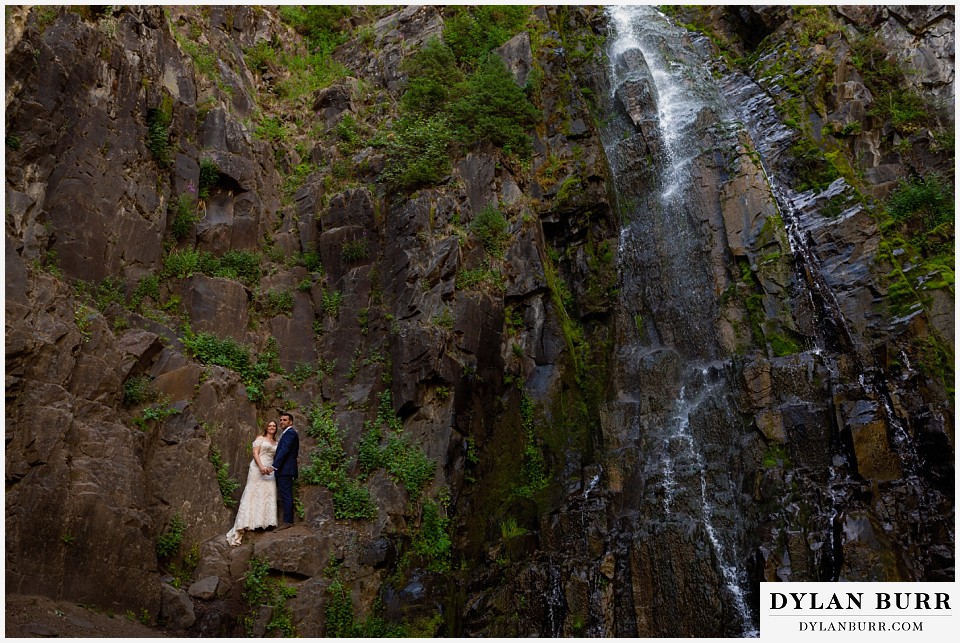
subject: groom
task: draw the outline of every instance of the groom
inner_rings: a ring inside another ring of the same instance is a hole
[[[293,426],[292,414],[285,412],[280,414],[280,425],[282,432],[277,448],[273,464],[273,468],[276,472],[278,492],[283,510],[283,523],[277,530],[288,528],[293,525],[294,519],[293,496],[293,484],[298,475],[297,461],[299,449],[299,437]]]

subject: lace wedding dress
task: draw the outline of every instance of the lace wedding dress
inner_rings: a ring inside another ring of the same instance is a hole
[[[266,475],[261,474],[255,460],[251,459],[245,488],[242,495],[234,526],[226,535],[228,543],[232,546],[240,546],[244,530],[276,526],[277,522],[277,488],[274,474]],[[259,436],[253,443],[253,448],[260,447],[259,457],[263,466],[270,466],[273,462],[277,446],[264,436]]]

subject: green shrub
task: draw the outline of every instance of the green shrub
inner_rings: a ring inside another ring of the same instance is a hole
[[[260,282],[262,257],[259,253],[243,250],[232,250],[225,253],[219,259],[219,268],[215,276],[236,279],[249,286],[255,286]]]
[[[262,40],[252,47],[244,49],[244,58],[248,68],[262,73],[269,70],[271,66],[277,65],[278,61],[278,53],[277,48],[273,42]]]
[[[135,406],[152,401],[157,398],[157,392],[152,383],[152,379],[148,376],[142,374],[129,377],[124,383],[123,390],[124,390],[123,403],[127,406]]]
[[[215,162],[209,159],[201,159],[199,163],[199,176],[198,197],[201,199],[209,199],[210,189],[217,185],[220,175],[220,171]]]
[[[282,20],[294,28],[304,37],[312,51],[329,53],[349,36],[349,32],[340,28],[343,19],[352,15],[350,6],[334,5],[318,5],[298,6],[286,5],[279,8],[279,12]]]
[[[284,288],[270,290],[263,296],[261,305],[265,315],[271,317],[283,314],[287,316],[291,316],[294,306],[294,296],[291,290]]]
[[[298,265],[302,266],[307,269],[308,272],[314,273],[318,273],[322,272],[322,267],[321,258],[318,252],[315,251],[303,252],[298,259]]]
[[[229,475],[229,469],[227,464],[223,461],[221,453],[217,447],[211,446],[209,454],[209,460],[215,469],[218,483],[222,498],[225,506],[230,507],[236,506],[237,502],[233,497],[233,493],[240,488],[241,484]]]
[[[134,424],[141,430],[146,431],[149,422],[162,422],[168,417],[181,412],[171,405],[169,396],[161,396],[159,401],[141,410],[140,415],[133,420]]]
[[[368,243],[366,238],[359,238],[345,241],[341,249],[341,258],[346,263],[353,263],[367,259],[369,255]]]
[[[523,458],[521,472],[522,483],[516,490],[517,494],[522,497],[530,498],[537,492],[546,487],[549,481],[545,460],[535,434],[535,407],[532,399],[524,392],[521,397],[520,408],[520,414],[521,424],[524,434]]]
[[[926,231],[930,231],[943,224],[954,221],[954,197],[952,186],[938,175],[933,174],[922,177],[915,177],[908,180],[901,180],[899,187],[891,194],[886,203],[887,214],[895,221],[902,224],[913,224]]]
[[[508,228],[508,223],[498,209],[492,204],[483,208],[476,216],[471,225],[471,230],[487,253],[496,258],[502,258],[505,248],[509,239]]]
[[[336,81],[349,75],[349,70],[325,52],[319,52],[305,56],[298,56],[283,54],[281,64],[289,74],[278,82],[276,88],[276,94],[282,99],[289,102],[294,102],[313,99],[307,98],[318,90],[326,87]]]
[[[387,161],[382,177],[389,187],[406,190],[412,190],[419,187],[436,183],[452,170],[447,150],[453,139],[453,132],[445,115],[440,114],[426,118],[417,116],[400,118],[394,125],[392,133],[385,143]]]
[[[157,558],[169,558],[177,554],[183,540],[186,524],[182,517],[179,513],[175,513],[171,518],[163,533],[157,538],[156,549]]]
[[[92,296],[97,310],[102,313],[112,304],[117,304],[121,306],[125,305],[124,283],[120,278],[112,277],[107,277],[96,286]]]
[[[342,303],[343,296],[342,292],[335,290],[325,290],[322,295],[322,308],[326,314],[332,317],[337,317]]]
[[[164,168],[169,166],[171,162],[171,148],[169,138],[173,114],[173,102],[169,96],[164,96],[159,107],[147,110],[147,138],[146,145],[154,157],[158,165]]]
[[[411,443],[403,436],[397,435],[390,435],[383,454],[385,468],[390,472],[393,478],[402,485],[412,500],[416,500],[433,479],[437,464],[427,456],[419,445]]]
[[[455,280],[455,287],[459,290],[476,290],[498,294],[502,294],[505,290],[506,286],[504,276],[498,272],[487,268],[480,268],[472,270],[461,269],[458,273]]]
[[[325,636],[330,637],[353,637],[355,628],[353,608],[350,595],[345,589],[341,581],[337,579],[328,586],[327,590],[330,595],[325,611]]]
[[[349,113],[345,113],[336,126],[336,133],[341,142],[340,146],[341,150],[348,153],[360,147],[362,140],[360,130],[360,126],[355,117]]]
[[[286,604],[289,599],[297,595],[296,587],[286,585],[282,579],[269,576],[270,566],[266,560],[254,557],[250,560],[248,572],[244,575],[243,596],[251,611],[242,619],[248,636],[254,636],[254,625],[263,605],[270,607],[271,619],[266,625],[264,634],[269,637],[296,637],[297,633],[293,623],[292,611]]]
[[[148,275],[141,278],[131,298],[131,307],[134,309],[138,308],[145,297],[150,297],[154,302],[159,303],[161,298],[159,287],[159,277],[156,275]]]
[[[799,191],[814,190],[821,191],[827,187],[834,181],[841,176],[835,165],[829,162],[820,149],[813,141],[806,137],[802,137],[799,141],[791,147],[791,153],[794,159],[794,167],[797,179],[795,189]]]
[[[369,520],[377,517],[377,506],[373,501],[369,491],[364,485],[352,480],[345,480],[337,486],[333,494],[334,515],[336,519]]]
[[[176,250],[170,253],[164,260],[164,267],[162,271],[162,275],[167,278],[187,278],[200,271],[201,261],[201,252],[193,248],[186,248],[181,250]]]
[[[526,132],[540,119],[540,112],[533,106],[499,57],[491,55],[467,80],[457,85],[454,92],[457,97],[451,102],[449,111],[459,140],[468,145],[481,140],[488,140],[508,153],[527,154],[531,148],[530,138]]]
[[[173,32],[178,43],[184,51],[190,57],[193,62],[195,70],[211,82],[219,85],[221,80],[217,68],[217,58],[208,45],[200,42],[190,37],[182,35],[178,32]]]
[[[424,503],[421,518],[421,523],[411,542],[413,551],[427,561],[427,566],[431,571],[446,572],[450,570],[450,562],[452,543],[448,532],[450,519],[440,515],[440,509],[438,504],[429,500]]]
[[[516,519],[512,517],[507,517],[501,524],[501,535],[504,540],[508,540],[529,533],[528,530],[518,525]]]
[[[766,335],[775,357],[781,357],[802,352],[802,346],[790,336],[771,332]]]
[[[529,7],[517,5],[483,5],[476,6],[450,7],[445,20],[443,39],[459,61],[471,64],[477,61],[521,31],[529,14]]]
[[[172,233],[177,242],[185,239],[192,229],[197,220],[194,203],[188,194],[181,194],[178,198],[175,204],[171,203],[171,209],[173,212]]]
[[[365,431],[358,443],[358,464],[361,471],[366,474],[384,466],[383,450],[381,449],[380,444],[382,437],[382,431],[379,426],[373,423],[368,423]]]
[[[211,333],[207,332],[193,333],[188,331],[183,338],[184,346],[194,358],[203,363],[222,366],[241,373],[249,371],[251,364],[250,352],[248,348],[233,338],[228,337],[222,339]]]
[[[346,452],[343,447],[339,427],[335,421],[333,408],[327,405],[315,404],[309,411],[306,433],[316,441],[316,445],[310,456],[311,464],[300,474],[308,484],[316,484],[335,487],[340,480],[345,479]]]
[[[851,60],[873,95],[874,101],[868,114],[882,120],[889,118],[895,129],[904,134],[914,133],[929,118],[927,105],[921,96],[908,86],[904,70],[896,55],[892,54],[881,39],[875,35],[867,35],[853,43]]]
[[[454,87],[463,80],[463,74],[457,67],[453,51],[436,37],[431,37],[417,54],[404,61],[402,69],[408,73],[407,87],[401,99],[401,109],[407,113],[419,114],[425,117],[444,111],[451,97]]]
[[[365,434],[360,442],[358,460],[363,473],[369,473],[378,468],[382,467],[389,471],[393,479],[403,486],[411,500],[416,500],[433,479],[437,464],[425,454],[421,447],[408,441],[402,433],[402,423],[393,410],[391,393],[388,389],[380,395],[380,402],[376,419],[367,423]],[[384,446],[379,445],[386,430],[387,440]]]
[[[297,363],[288,378],[297,385],[304,383],[308,379],[313,376],[316,372],[315,366],[309,363]]]
[[[306,433],[316,441],[316,445],[310,455],[310,464],[301,470],[300,477],[305,483],[326,486],[333,494],[334,515],[338,519],[368,520],[377,516],[377,509],[368,489],[355,480],[351,480],[347,475],[347,457],[343,446],[339,428],[333,416],[334,412],[331,406],[316,404],[309,412]]]
[[[254,131],[254,137],[258,139],[274,142],[279,142],[285,140],[288,134],[286,125],[277,117],[265,117],[259,123]]]

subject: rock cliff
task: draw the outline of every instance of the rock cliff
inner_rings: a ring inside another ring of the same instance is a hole
[[[700,140],[688,183],[698,187],[688,235],[670,221],[638,216],[661,188],[665,141],[652,58],[608,49],[617,27],[600,7],[32,7],[8,7],[6,18],[6,592],[75,601],[188,635],[412,636],[718,636],[744,633],[717,560],[726,552],[749,588],[760,580],[953,580],[953,466],[953,8],[684,8],[670,11],[679,59],[701,68],[730,106],[699,111],[693,128]],[[239,549],[226,544],[256,434],[282,411],[292,411],[302,439],[295,528],[249,534]],[[681,486],[711,489],[711,520],[671,491],[663,469],[675,466]],[[683,452],[661,431],[680,414],[700,451]],[[703,609],[678,625],[668,605],[693,600]],[[751,621],[749,589],[739,616]]]

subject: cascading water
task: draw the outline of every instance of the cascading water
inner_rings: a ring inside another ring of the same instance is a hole
[[[863,328],[846,326],[846,293],[836,287],[836,274],[821,265],[807,212],[844,191],[840,181],[819,195],[794,193],[779,177],[795,135],[779,123],[768,95],[712,61],[708,40],[676,27],[654,8],[621,6],[607,9],[609,73],[587,80],[605,118],[598,124],[609,167],[613,201],[621,223],[616,266],[620,277],[605,401],[599,409],[593,451],[575,476],[576,458],[566,460],[563,498],[541,521],[536,548],[510,582],[521,595],[535,597],[519,630],[537,636],[586,635],[600,637],[757,637],[757,583],[762,580],[885,580],[900,572],[879,567],[885,559],[925,565],[933,555],[946,560],[945,548],[931,556],[913,552],[900,558],[889,522],[912,525],[913,516],[896,516],[898,498],[922,499],[922,484],[913,482],[908,462],[880,473],[890,490],[878,507],[856,451],[854,426],[882,433],[885,411],[893,434],[917,427],[895,423],[889,397],[867,376],[858,384]],[[484,612],[510,616],[513,594],[492,590],[466,608],[485,628]],[[786,351],[774,346],[779,332],[796,342]],[[940,542],[931,537],[908,542],[914,546]],[[839,219],[858,215],[852,205]],[[923,507],[947,506],[923,500]]]
[[[745,599],[747,582],[737,544],[742,538],[736,485],[721,471],[742,429],[729,401],[728,367],[714,329],[718,314],[715,284],[704,263],[710,241],[704,228],[697,162],[704,153],[704,126],[712,123],[720,101],[715,86],[681,48],[681,34],[652,8],[619,6],[609,9],[613,34],[609,44],[611,100],[623,109],[621,121],[611,123],[603,133],[616,187],[618,206],[624,221],[620,237],[621,323],[630,335],[620,352],[619,403],[631,430],[620,437],[621,466],[631,471],[626,512],[637,512],[636,539],[649,541],[653,550],[673,548],[675,542],[697,534],[695,564],[708,564],[714,569],[707,574],[723,595],[723,633],[755,637],[757,626]],[[659,619],[657,599],[650,598],[650,609]],[[650,563],[654,574],[666,573],[658,563]],[[655,408],[666,397],[675,401],[665,408]],[[686,632],[665,630],[664,634],[682,635]]]
[[[776,117],[772,99],[754,80],[737,71],[723,76],[722,85],[734,111],[752,138],[759,153],[761,166],[782,215],[793,255],[809,287],[808,292],[814,310],[819,310],[817,322],[812,326],[817,333],[815,350],[829,362],[831,358],[825,349],[840,348],[855,355],[860,363],[859,370],[866,371],[867,350],[856,342],[856,334],[849,328],[833,291],[825,282],[816,258],[805,235],[825,218],[816,214],[821,204],[845,195],[849,187],[844,178],[838,178],[823,191],[796,192],[767,166],[777,163],[796,135]],[[892,406],[889,394],[882,382],[873,382],[861,374],[857,383],[866,398],[879,400],[883,408],[883,414],[891,428],[893,440],[904,471],[913,479],[917,478],[919,457],[900,419]],[[863,205],[855,201],[830,222],[834,225],[860,212]],[[847,486],[847,475],[840,473],[835,466],[831,472],[831,489]],[[922,308],[918,303],[907,316],[893,320],[894,324],[903,323],[922,313]],[[846,499],[837,495],[838,505]],[[830,365],[831,372],[836,373],[836,365]],[[848,468],[844,462],[841,469]]]

